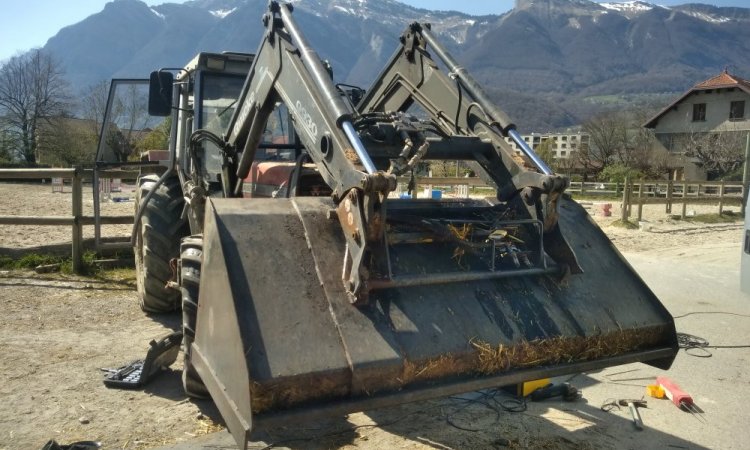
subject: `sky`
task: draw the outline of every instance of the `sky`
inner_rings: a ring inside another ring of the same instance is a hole
[[[77,0],[71,1],[49,0],[2,0],[3,22],[0,26],[0,62],[29,49],[42,46],[63,27],[74,24],[100,11],[109,0]],[[475,15],[490,14],[500,14],[512,8],[515,0],[400,0],[404,3],[420,8],[440,10],[455,10]],[[735,6],[750,7],[750,1],[746,0],[652,0],[649,2],[667,6],[695,2],[699,2],[723,6]],[[186,0],[144,0],[147,4],[154,5],[170,2],[182,3]]]

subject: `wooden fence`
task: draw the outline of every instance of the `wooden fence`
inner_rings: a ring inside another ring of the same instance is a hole
[[[631,182],[627,179],[625,183],[572,182],[567,192],[590,195],[622,196],[622,219],[626,220],[631,216],[633,206],[637,206],[637,219],[641,221],[643,204],[663,204],[667,213],[671,213],[673,204],[682,204],[682,217],[686,217],[686,208],[689,203],[718,203],[718,210],[720,214],[725,204],[740,204],[744,213],[744,196],[747,189],[739,182],[685,182],[663,181],[641,181]],[[82,226],[87,225],[97,225],[96,235],[98,244],[98,224],[132,224],[135,218],[131,215],[121,216],[84,216],[82,212],[82,186],[84,181],[91,181],[94,177],[94,170],[77,167],[72,169],[0,169],[0,179],[48,179],[57,178],[70,179],[72,186],[72,208],[70,216],[36,216],[0,215],[0,224],[11,225],[34,225],[71,226],[73,270],[78,273],[83,269]],[[451,187],[459,197],[468,197],[471,189],[490,188],[480,178],[428,177],[417,177],[415,191],[419,192],[419,186],[436,187]],[[135,179],[137,172],[131,172],[115,170],[98,170],[98,178],[109,178]],[[410,180],[403,176],[399,181],[399,186],[405,186]],[[94,211],[98,211],[97,204]]]
[[[93,180],[93,169],[83,169],[79,167],[69,169],[0,169],[0,179],[50,179],[55,178],[70,179],[72,187],[72,201],[71,216],[38,216],[0,215],[0,224],[9,225],[71,226],[72,247],[71,251],[73,271],[78,274],[83,270],[82,226],[87,225],[95,225],[97,221],[97,216],[83,216],[82,200],[83,194],[83,182]],[[133,214],[125,216],[104,216],[98,217],[99,224],[133,224],[134,220]],[[127,179],[134,179],[138,172],[129,172],[115,171],[107,171],[99,170],[99,177],[105,177]]]
[[[706,203],[717,204],[718,213],[721,214],[725,205],[740,205],[742,214],[745,214],[745,204],[747,187],[740,182],[652,181],[642,181],[630,182],[627,178],[622,187],[622,205],[621,218],[624,222],[631,216],[633,206],[637,207],[636,218],[639,222],[642,218],[643,205],[650,204],[660,204],[665,206],[665,213],[671,214],[673,204],[682,204],[681,218],[685,219],[688,204],[697,204]]]

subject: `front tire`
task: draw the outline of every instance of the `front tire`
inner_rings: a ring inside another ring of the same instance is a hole
[[[209,394],[203,382],[193,366],[191,358],[191,345],[195,338],[195,334],[198,308],[199,288],[202,260],[202,235],[195,235],[183,239],[180,248],[180,281],[182,297],[183,339],[184,366],[182,374],[183,387],[187,395],[194,398],[208,398]]]
[[[177,310],[180,306],[180,294],[177,290],[167,287],[167,283],[173,279],[174,273],[170,262],[179,256],[180,238],[189,234],[189,226],[183,216],[184,200],[179,178],[171,177],[156,189],[144,211],[136,233],[136,240],[134,249],[137,287],[139,303],[143,311],[150,313],[161,313]],[[145,196],[154,189],[158,180],[157,175],[148,175],[139,178],[135,201],[136,214]]]

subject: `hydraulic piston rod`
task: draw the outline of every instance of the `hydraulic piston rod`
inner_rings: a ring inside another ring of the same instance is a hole
[[[510,138],[519,146],[524,154],[529,158],[540,171],[546,175],[550,175],[554,173],[549,166],[543,161],[523,139],[519,133],[515,129],[511,129],[507,131]]]
[[[374,174],[377,170],[375,166],[360,139],[359,136],[353,126],[349,121],[344,121],[342,124],[342,128],[348,138],[365,169],[368,174]]]

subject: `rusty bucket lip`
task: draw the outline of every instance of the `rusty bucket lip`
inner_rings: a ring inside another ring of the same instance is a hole
[[[539,368],[544,370],[554,366],[587,361],[606,361],[613,357],[674,344],[668,337],[672,334],[669,326],[660,325],[636,329],[601,331],[591,335],[551,336],[530,341],[524,339],[491,343],[480,339],[471,339],[466,349],[415,359],[404,357],[399,366],[384,367],[381,376],[365,376],[368,381],[363,380],[362,368],[349,367],[345,374],[340,370],[316,372],[312,378],[305,376],[291,376],[262,380],[251,380],[250,394],[253,414],[262,414],[266,411],[279,411],[317,402],[335,402],[341,399],[382,395],[414,387],[423,387],[430,384],[450,384],[460,380],[471,380],[484,377],[496,377],[514,373],[519,370]]]
[[[518,384],[530,380],[585,372],[637,362],[651,362],[658,367],[666,369],[671,365],[679,349],[676,345],[634,352],[596,360],[567,363],[524,369],[514,370],[491,376],[479,376],[468,379],[453,380],[442,383],[430,383],[408,386],[399,391],[380,394],[369,397],[346,398],[324,403],[301,405],[291,409],[254,414],[246,421],[238,410],[240,406],[222,389],[218,389],[222,395],[213,398],[217,406],[227,421],[232,422],[235,426],[232,432],[238,443],[243,441],[240,437],[244,436],[244,442],[249,442],[252,432],[264,428],[276,427],[330,417],[341,416],[352,413],[394,406],[402,404],[441,398],[486,389]],[[194,346],[192,350],[195,365],[199,372],[207,374],[213,372],[199,348]]]
[[[575,362],[508,371],[496,375],[457,379],[441,383],[437,382],[418,384],[407,386],[398,391],[378,394],[368,397],[349,398],[332,401],[324,404],[302,405],[286,410],[266,412],[254,415],[253,420],[255,427],[271,427],[334,416],[445,397],[486,389],[518,384],[525,381],[586,372],[636,362],[653,362],[660,367],[669,368],[679,349],[674,346],[633,352],[595,360]]]

